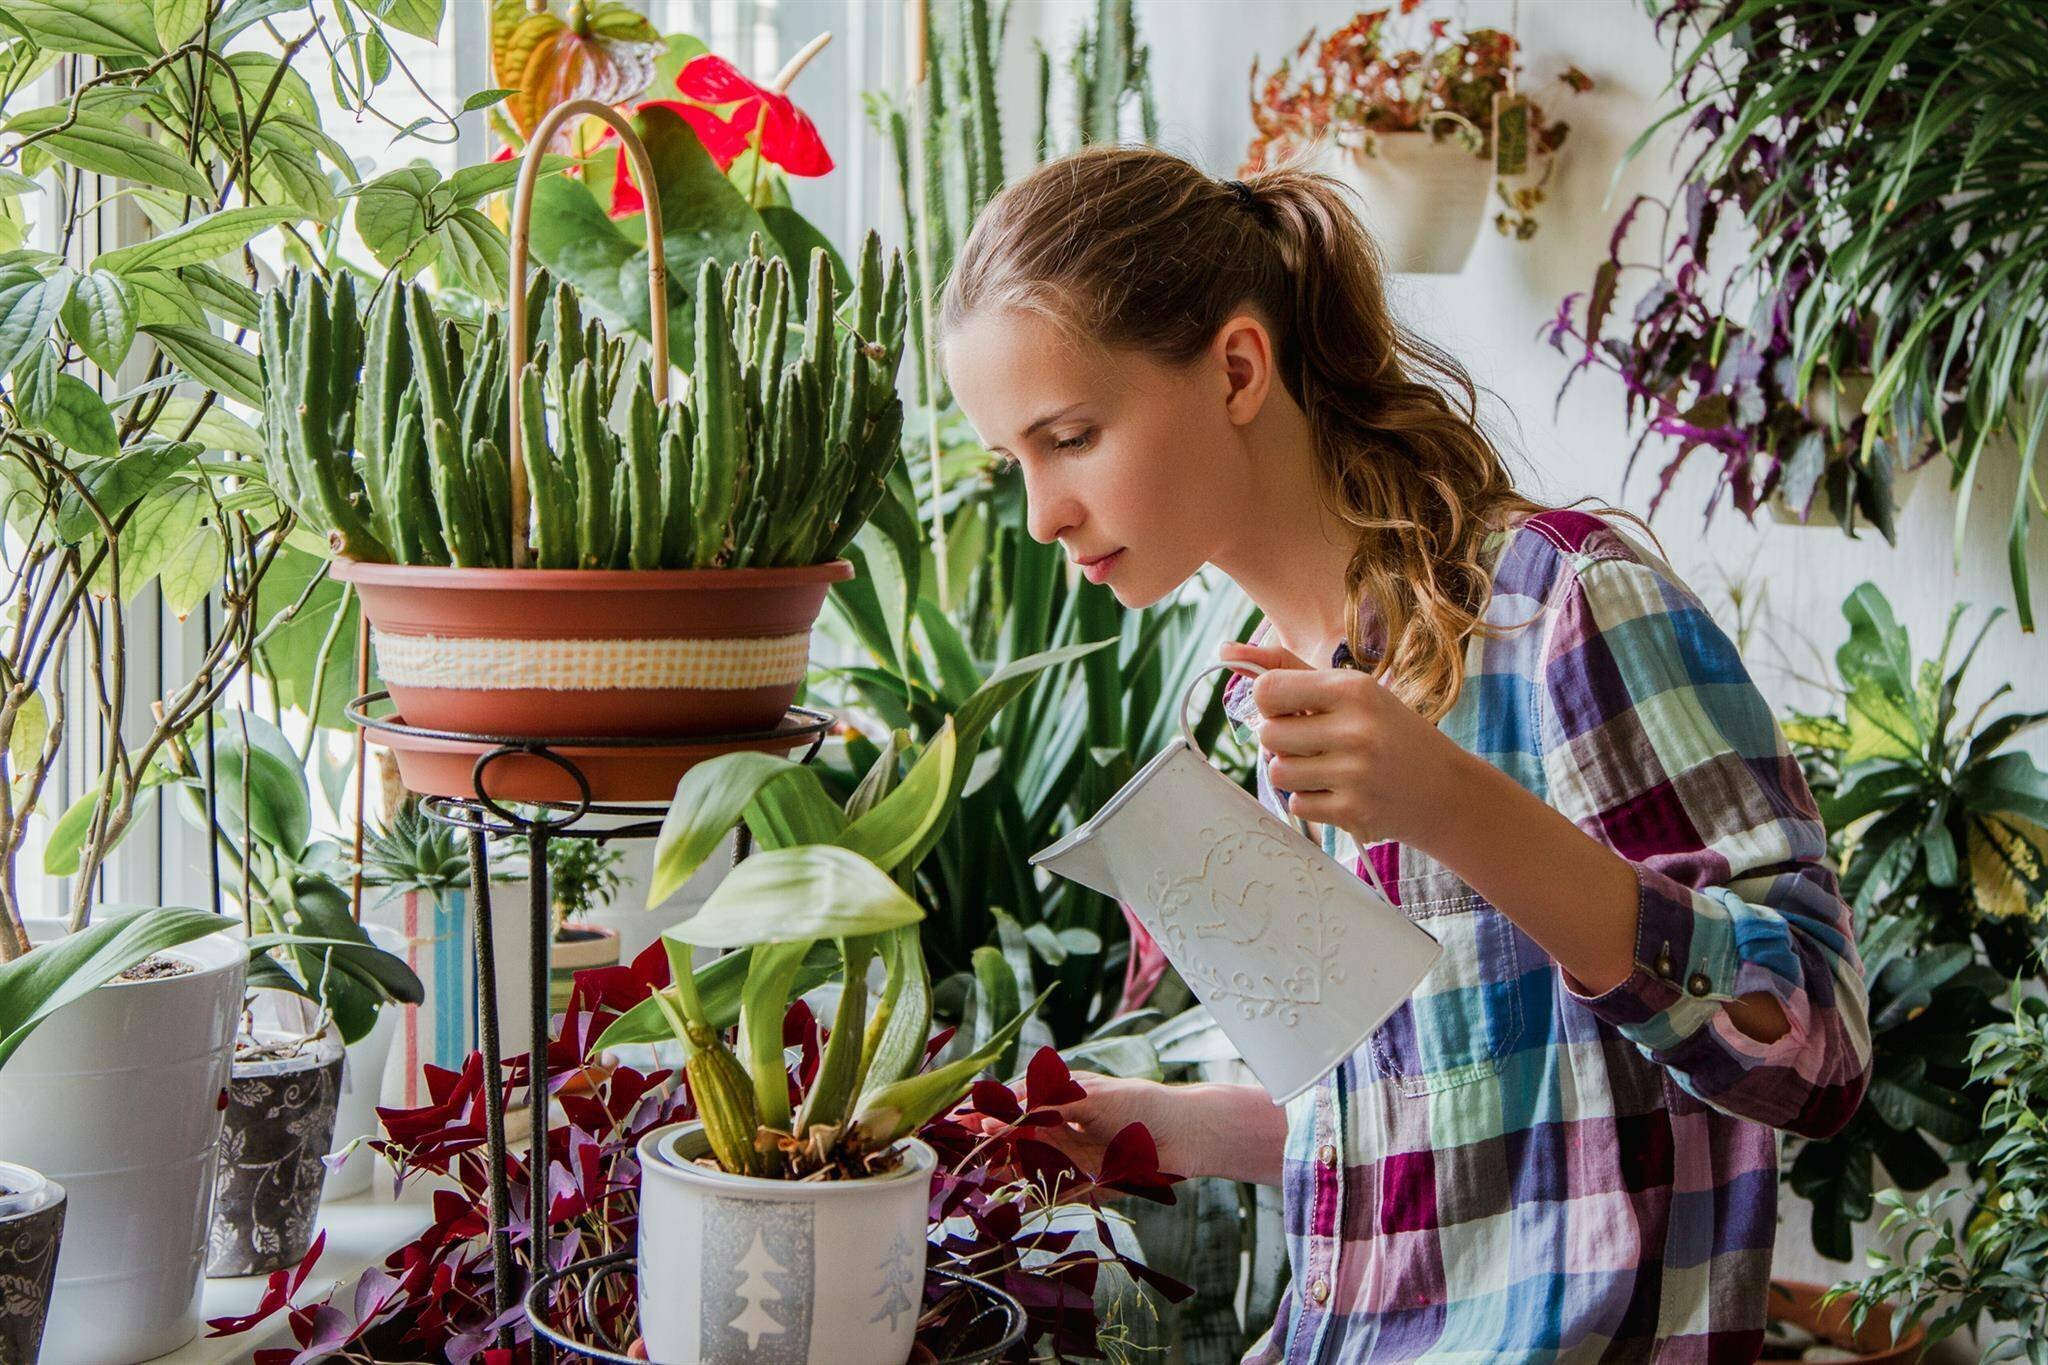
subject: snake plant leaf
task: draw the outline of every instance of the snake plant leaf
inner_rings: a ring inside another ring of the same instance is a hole
[[[80,931],[41,946],[0,967],[0,1067],[4,1065],[38,1025],[56,1011],[96,989],[155,954],[232,927],[231,919],[195,910],[176,907],[154,907],[102,918]]]
[[[695,916],[665,931],[666,939],[701,946],[729,948],[824,938],[842,939],[880,933],[923,919],[923,909],[874,863],[852,851],[827,844],[815,844],[760,852],[737,865],[718,886]]]

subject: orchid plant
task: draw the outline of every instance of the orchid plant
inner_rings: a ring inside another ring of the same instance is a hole
[[[760,752],[722,755],[685,773],[657,841],[650,909],[677,891],[743,821],[764,849],[735,866],[696,914],[663,934],[675,984],[599,1040],[599,1048],[668,1037],[682,1044],[693,1094],[718,1163],[728,1172],[769,1178],[852,1177],[887,1167],[897,1142],[957,1102],[981,1072],[1010,1053],[1034,1005],[995,1019],[968,1054],[930,1071],[920,1070],[931,1019],[931,986],[917,930],[925,911],[906,889],[955,810],[984,735],[1002,707],[1072,651],[1030,656],[993,676],[922,746],[899,734],[878,756],[842,807],[809,766]],[[816,983],[817,960],[828,939],[836,944],[839,998],[818,1079],[796,1105],[783,1078],[782,1020],[789,998]],[[690,967],[695,947],[750,950],[739,1010],[742,1061],[724,1041]],[[886,978],[870,1012],[868,967],[879,956]]]

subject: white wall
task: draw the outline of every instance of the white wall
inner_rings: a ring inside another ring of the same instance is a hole
[[[1518,17],[1526,56],[1525,86],[1573,128],[1535,239],[1518,244],[1486,229],[1461,275],[1396,277],[1395,307],[1408,324],[1449,349],[1496,398],[1487,411],[1497,432],[1519,453],[1530,491],[1561,503],[1587,494],[1645,513],[1661,462],[1662,443],[1649,445],[1626,488],[1622,471],[1635,435],[1625,426],[1620,381],[1601,371],[1582,373],[1555,412],[1554,399],[1569,363],[1537,337],[1565,294],[1588,289],[1620,210],[1640,190],[1665,195],[1673,182],[1667,144],[1650,148],[1625,169],[1610,201],[1607,188],[1624,151],[1658,112],[1671,61],[1637,0],[1521,0]],[[2003,534],[2013,476],[2003,469],[1980,481],[1960,566],[1952,553],[1953,499],[1940,466],[1919,483],[1901,517],[1897,549],[1867,530],[1852,542],[1836,530],[1747,522],[1724,505],[1705,528],[1700,520],[1713,472],[1702,457],[1682,474],[1653,524],[1678,571],[1720,612],[1726,574],[1764,592],[1766,616],[1749,645],[1749,663],[1775,704],[1816,701],[1791,675],[1815,676],[1847,633],[1838,606],[1850,588],[1867,578],[1886,591],[1923,652],[1932,652],[1954,603],[2010,603]],[[1153,48],[1163,144],[1220,176],[1234,175],[1251,135],[1247,73],[1255,54],[1268,69],[1313,27],[1325,33],[1359,8],[1339,0],[1139,0],[1140,37]],[[1014,172],[1033,110],[1026,68],[1033,33],[1062,52],[1090,0],[1015,0],[1006,94]],[[2007,612],[1972,670],[1981,686],[2011,680],[2019,702],[2048,706],[2048,651]],[[1473,26],[1510,24],[1513,0],[1430,5],[1430,14],[1456,14]],[[2037,529],[2030,558],[2043,617],[2048,619],[2048,529]],[[1588,94],[1572,96],[1554,77],[1570,61],[1597,83]]]
[[[1573,128],[1535,239],[1517,244],[1486,228],[1465,270],[1457,276],[1401,276],[1394,283],[1396,307],[1408,324],[1449,349],[1496,398],[1489,410],[1495,429],[1519,452],[1530,491],[1560,503],[1588,494],[1646,514],[1662,451],[1653,443],[1625,487],[1624,466],[1635,435],[1625,426],[1620,382],[1603,372],[1584,373],[1554,410],[1568,361],[1538,339],[1564,294],[1588,289],[1621,208],[1640,190],[1666,195],[1673,183],[1668,144],[1654,145],[1625,169],[1609,200],[1607,187],[1626,149],[1658,112],[1671,61],[1637,0],[1522,0],[1518,13],[1526,60],[1525,84]],[[1939,467],[1919,483],[1901,517],[1896,549],[1869,531],[1853,542],[1835,530],[1746,521],[1724,506],[1704,528],[1700,518],[1713,473],[1702,460],[1682,474],[1653,524],[1678,572],[1723,616],[1730,574],[1764,593],[1765,613],[1748,645],[1748,662],[1775,704],[1815,704],[1818,696],[1798,680],[1831,673],[1833,651],[1847,634],[1838,606],[1849,588],[1871,579],[1889,596],[1923,653],[1935,647],[1954,603],[2009,604],[2003,525],[2014,480],[2001,470],[1978,487],[1960,564],[1951,549],[1955,499]],[[1360,8],[1337,0],[1139,0],[1140,37],[1153,48],[1162,143],[1220,177],[1235,174],[1251,134],[1247,73],[1254,55],[1268,68],[1313,26],[1325,33]],[[1015,0],[1005,86],[1014,173],[1033,114],[1028,35],[1063,53],[1078,22],[1095,9],[1090,0]],[[2048,707],[2048,651],[2007,613],[1988,640],[1973,674],[1981,691],[2008,680],[2026,709]],[[1858,1270],[1819,1260],[1806,1241],[1804,1206],[1788,1199],[1778,1272],[1824,1282]],[[1429,7],[1475,26],[1510,24],[1513,0],[1469,0]],[[2029,562],[2048,618],[2048,531],[2037,530]],[[1572,96],[1554,78],[1571,61],[1597,83],[1588,94]]]

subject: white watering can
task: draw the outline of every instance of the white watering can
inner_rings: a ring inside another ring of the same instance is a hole
[[[1369,860],[1364,863],[1377,891],[1211,765],[1192,735],[1186,711],[1197,684],[1211,672],[1236,669],[1259,674],[1257,665],[1236,662],[1202,669],[1181,700],[1180,734],[1084,824],[1030,861],[1129,905],[1277,1103],[1303,1093],[1359,1048],[1414,989],[1442,952],[1439,944],[1390,901]]]

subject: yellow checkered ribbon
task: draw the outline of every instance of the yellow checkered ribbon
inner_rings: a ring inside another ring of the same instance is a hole
[[[514,639],[375,633],[379,671],[386,681],[405,687],[474,690],[532,689],[554,691],[682,689],[739,690],[800,682],[808,670],[811,637],[809,632],[785,636],[752,638]]]

